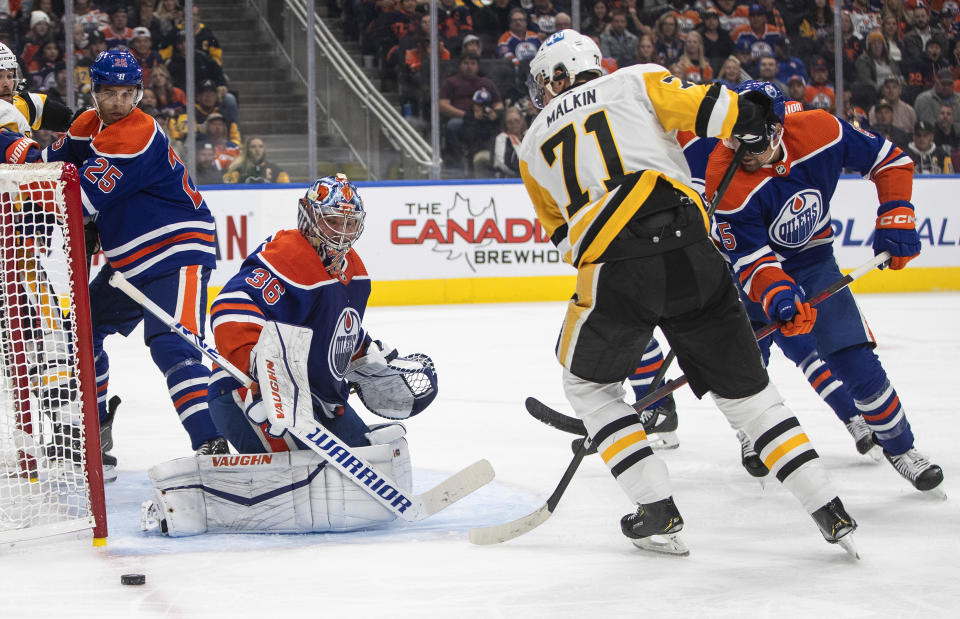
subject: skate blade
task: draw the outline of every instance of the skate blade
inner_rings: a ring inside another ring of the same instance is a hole
[[[664,450],[675,449],[679,447],[679,441],[676,432],[665,432],[648,435],[648,440],[653,450]]]
[[[945,491],[942,487],[942,481],[941,484],[929,490],[923,491],[922,490],[923,494],[945,501],[948,497]]]
[[[863,456],[867,457],[874,462],[878,463],[883,461],[882,448],[875,446],[865,453]]]
[[[852,533],[850,533],[837,540],[837,544],[851,556],[859,561],[860,556],[854,542]]]
[[[118,475],[117,471],[115,467],[110,465],[106,465],[102,467],[103,475],[103,479],[104,483],[109,483],[114,482],[118,479]]]
[[[689,556],[689,550],[685,543],[680,539],[678,533],[673,534],[659,535],[655,535],[639,539],[632,539],[631,541],[637,548],[662,554],[667,554],[677,556]]]

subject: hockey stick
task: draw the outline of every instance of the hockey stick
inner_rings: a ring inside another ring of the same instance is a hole
[[[427,518],[472,493],[493,479],[494,472],[489,462],[483,458],[448,478],[433,488],[420,495],[408,495],[392,480],[381,473],[357,454],[353,448],[347,446],[333,433],[313,419],[313,415],[297,415],[293,412],[284,413],[297,421],[285,429],[307,445],[385,508],[405,521],[414,522]],[[111,285],[121,290],[181,337],[247,387],[255,383],[250,377],[220,355],[218,351],[171,316],[130,283],[119,273],[114,273],[109,280]],[[284,359],[276,360],[277,376],[270,376],[271,390],[276,380],[283,380]]]
[[[582,436],[587,434],[585,427],[580,419],[561,413],[532,397],[528,397],[525,403],[528,414],[545,424],[565,432]],[[815,306],[851,284],[855,280],[890,260],[890,253],[885,251],[875,256],[812,297],[807,301],[811,306]],[[686,384],[688,379],[683,375],[675,379],[667,382],[660,388],[644,397],[633,406],[638,413],[643,411],[649,405]],[[766,324],[754,332],[757,340],[763,339],[781,327],[783,322],[779,321]]]
[[[544,505],[528,515],[506,523],[471,530],[469,534],[470,541],[475,544],[484,545],[504,542],[524,534],[543,524],[552,514],[589,448],[590,442],[589,437],[580,444],[556,488]],[[562,414],[531,397],[526,399],[526,406],[529,413],[539,420],[558,429],[583,436],[587,434],[581,420]],[[890,260],[890,252],[882,252],[841,278],[807,301],[812,305],[817,305],[868,272]],[[667,383],[661,388],[647,395],[634,405],[635,410],[641,411],[651,403],[656,401],[685,384],[687,380],[685,375]],[[755,332],[758,339],[765,337],[781,326],[782,321],[766,325]],[[579,432],[572,429],[579,426]]]

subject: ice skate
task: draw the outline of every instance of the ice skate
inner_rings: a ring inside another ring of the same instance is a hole
[[[226,454],[230,453],[228,443],[224,437],[217,437],[206,441],[196,450],[195,455],[200,456],[215,455]]]
[[[116,469],[117,463],[117,458],[108,453],[102,453],[102,463],[103,479],[104,483],[108,483],[116,481],[118,477],[118,474]]]
[[[646,409],[640,414],[641,422],[647,435],[652,448],[656,450],[663,449],[675,449],[680,445],[676,432],[678,425],[678,418],[676,410],[676,405],[673,394],[668,394],[663,400],[662,405],[654,409]]]
[[[845,422],[845,427],[855,441],[857,451],[862,455],[866,455],[876,462],[880,462],[882,458],[882,451],[873,439],[873,433],[861,415],[857,415]]]
[[[815,511],[811,515],[827,542],[833,544],[838,544],[847,552],[856,559],[860,558],[852,538],[852,534],[858,526],[856,522],[846,511],[839,497],[835,497],[826,504]]]
[[[643,505],[639,505],[636,513],[623,516],[621,520],[621,530],[632,542],[638,548],[650,551],[681,556],[689,556],[689,549],[679,537],[679,533],[683,527],[683,520],[671,496],[660,501]]]
[[[941,467],[930,462],[928,458],[919,452],[914,447],[903,454],[892,455],[884,449],[883,453],[886,458],[899,474],[913,485],[916,489],[946,498],[945,492],[939,487],[943,479],[943,473]]]
[[[107,404],[107,416],[100,424],[100,441],[102,464],[103,478],[105,483],[115,482],[118,477],[117,468],[117,458],[109,453],[113,446],[112,429],[112,425],[114,421],[116,412],[121,401],[120,397],[115,395],[110,398]]]
[[[737,437],[741,445],[741,461],[742,465],[750,475],[758,479],[762,487],[765,487],[765,477],[769,471],[753,447],[751,439],[745,432],[738,430]]]

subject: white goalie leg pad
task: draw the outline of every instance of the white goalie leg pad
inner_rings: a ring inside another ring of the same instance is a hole
[[[726,399],[711,393],[718,406],[734,429],[742,430],[750,437],[760,457],[774,476],[801,502],[808,513],[815,511],[837,496],[837,490],[830,481],[822,464],[806,434],[793,413],[784,403],[782,398],[771,382],[758,394],[744,398]]]
[[[186,536],[206,533],[291,533],[347,531],[391,522],[397,517],[313,452],[301,451],[260,454],[208,456],[182,458],[159,464],[150,469],[149,475],[155,490],[156,511],[170,536]],[[388,444],[353,449],[379,471],[392,477],[401,485],[411,480],[409,455],[405,440],[401,437]]]
[[[622,383],[599,384],[580,379],[564,368],[563,373],[564,391],[573,409],[582,420],[591,437],[600,439],[596,449],[618,483],[633,503],[641,504],[656,502],[672,495],[672,485],[665,462],[653,452],[638,415],[634,409],[624,401],[625,392]]]

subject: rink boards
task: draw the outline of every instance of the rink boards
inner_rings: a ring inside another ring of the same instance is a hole
[[[388,305],[557,300],[568,299],[573,288],[573,269],[563,261],[538,223],[523,185],[517,181],[438,182],[400,182],[358,183],[368,213],[363,236],[356,246],[374,282],[371,305]],[[957,197],[960,192],[960,176],[916,179],[913,197],[924,251],[905,271],[872,273],[853,285],[855,292],[894,292],[960,290],[960,214]],[[218,186],[200,188],[218,224],[218,266],[211,279],[211,298],[238,269],[242,259],[277,229],[295,227],[297,204],[305,189],[302,185]],[[830,205],[835,237],[835,253],[842,269],[852,269],[872,256],[871,237],[876,215],[877,197],[873,184],[860,178],[842,178]]]

